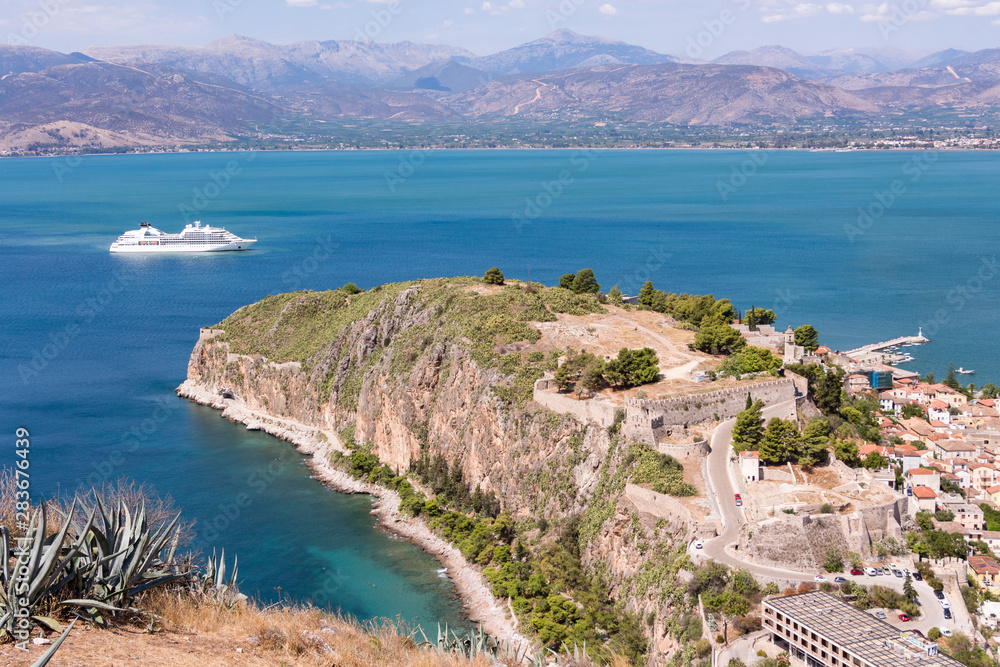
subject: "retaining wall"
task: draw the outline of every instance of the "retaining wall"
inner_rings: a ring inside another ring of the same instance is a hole
[[[747,396],[764,401],[765,405],[770,406],[795,399],[797,394],[795,382],[789,377],[759,383],[661,400],[633,399],[625,398],[626,416],[623,431],[626,437],[651,445],[655,444],[654,429],[666,426],[683,426],[706,421],[732,419],[745,408]]]
[[[577,400],[568,395],[546,391],[550,381],[543,379],[536,382],[533,394],[533,400],[544,407],[559,413],[572,415],[583,423],[593,423],[606,428],[611,426],[614,422],[616,411],[622,409],[604,400],[587,399],[583,400]]]

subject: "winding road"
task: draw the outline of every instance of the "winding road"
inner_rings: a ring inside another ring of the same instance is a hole
[[[746,562],[727,551],[726,547],[736,542],[742,525],[747,522],[743,508],[735,505],[736,484],[734,477],[734,466],[730,464],[732,431],[736,419],[731,419],[721,423],[712,435],[710,453],[707,458],[705,480],[710,501],[724,524],[724,529],[718,536],[705,542],[701,550],[690,550],[692,554],[711,558],[732,568],[743,568],[758,576],[791,584],[798,582],[813,582],[816,574]],[[946,622],[942,606],[927,583],[923,581],[913,581],[922,615],[918,620],[906,622],[900,620],[896,614],[886,609],[886,622],[901,629],[919,629],[926,635],[931,628],[945,626],[973,637],[973,625],[960,594],[953,582],[946,586],[947,599],[951,604],[953,619]],[[885,586],[901,592],[905,579],[890,575],[876,576],[842,574],[826,576],[831,583],[836,575],[860,584]],[[762,412],[765,419],[787,416],[794,405],[794,400],[767,408]]]

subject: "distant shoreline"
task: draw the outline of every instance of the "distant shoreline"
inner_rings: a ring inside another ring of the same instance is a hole
[[[368,494],[376,500],[370,513],[377,518],[375,527],[407,540],[435,558],[445,569],[463,603],[462,613],[471,621],[481,623],[484,631],[500,641],[530,647],[533,642],[517,631],[515,618],[508,618],[507,610],[493,595],[480,571],[468,562],[457,548],[433,532],[423,519],[405,515],[399,510],[400,498],[396,491],[354,478],[331,465],[330,456],[336,451],[347,453],[335,433],[308,426],[290,418],[276,417],[261,410],[255,410],[233,400],[224,399],[192,380],[186,380],[174,390],[178,396],[221,411],[221,416],[235,423],[244,424],[248,430],[260,430],[293,445],[299,453],[310,457],[306,462],[315,480],[337,492],[349,494]],[[320,432],[327,439],[323,443],[317,436]]]
[[[829,153],[873,153],[944,151],[953,152],[988,152],[1000,150],[1000,145],[996,148],[930,147],[919,148],[911,147],[836,149],[817,149],[794,147],[743,148],[695,146],[655,147],[600,147],[578,146],[574,147],[512,147],[396,148],[311,148],[266,150],[249,148],[190,150],[169,150],[149,152],[91,153],[68,153],[56,155],[0,155],[0,159],[53,159],[95,157],[110,157],[156,155],[184,155],[214,153],[234,154],[239,153],[281,153],[352,152],[443,152],[494,151],[612,151],[718,151],[741,152],[777,151],[788,152]]]

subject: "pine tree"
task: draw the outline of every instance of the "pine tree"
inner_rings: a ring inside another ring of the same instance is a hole
[[[950,388],[955,390],[959,390],[961,386],[957,380],[955,369],[953,364],[949,364],[945,380],[941,383]]]
[[[765,405],[763,401],[757,400],[749,407],[738,414],[732,432],[732,441],[734,450],[738,452],[756,449],[763,438],[764,430],[764,421],[762,412]]]
[[[823,419],[817,419],[807,424],[801,436],[797,456],[797,464],[805,466],[815,465],[823,462],[826,457],[826,450],[829,444],[830,428],[829,422]]]
[[[903,591],[904,597],[912,602],[916,602],[918,598],[917,593],[912,583],[911,577],[908,573],[904,582]]]
[[[794,423],[778,418],[773,418],[768,424],[761,441],[759,458],[768,463],[779,464],[784,463],[792,458],[796,458],[799,442],[799,436],[798,431]]]

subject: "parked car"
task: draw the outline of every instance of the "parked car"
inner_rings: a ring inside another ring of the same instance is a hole
[[[877,576],[877,572],[875,568],[869,567],[865,567],[864,570],[865,574],[869,576]]]
[[[855,576],[864,574],[863,570],[859,568],[852,568],[850,573]]]
[[[947,611],[951,610],[950,609],[950,606],[947,600],[941,600],[941,604],[943,608]]]
[[[941,635],[947,637],[951,637],[953,633],[952,632],[949,628],[945,627],[941,627],[939,628],[938,628]]]
[[[922,638],[926,637],[925,636],[919,629],[913,629],[910,631]]]
[[[694,545],[695,549],[702,549],[703,547],[703,542],[700,540],[694,541]]]
[[[735,502],[736,506],[742,506],[742,501],[741,497],[739,493],[735,493]]]
[[[814,577],[814,581],[819,582],[827,582],[826,578],[822,575],[817,575]]]
[[[934,592],[935,597],[940,600],[944,600],[945,596],[941,590],[935,589]]]
[[[945,608],[944,611],[944,617],[947,621],[952,619],[952,612],[951,614],[950,608]]]
[[[917,581],[921,581],[923,580],[922,576],[918,571],[914,571],[912,574],[913,579]]]
[[[911,496],[913,495],[912,488],[911,486],[907,486],[906,490],[907,496]]]
[[[905,613],[900,613],[898,616],[900,620],[906,622],[911,620],[909,616]]]
[[[886,617],[885,613],[881,611],[878,611],[874,613],[875,617],[883,620],[887,618]]]
[[[834,580],[835,583],[842,583],[847,581],[846,577],[840,576],[836,576]]]
[[[894,568],[892,571],[895,576],[899,578],[903,577],[903,571],[897,568]]]

